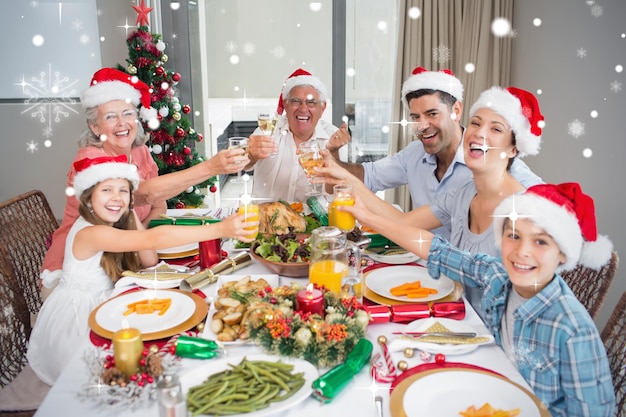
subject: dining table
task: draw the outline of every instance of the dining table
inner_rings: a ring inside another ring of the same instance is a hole
[[[88,365],[84,358],[87,352],[94,349],[92,339],[86,340],[78,348],[73,360],[67,365],[36,412],[35,417],[56,417],[60,415],[89,417],[110,414],[130,417],[159,416],[157,401],[152,401],[138,407],[110,408],[89,399],[79,398],[78,394],[88,382]],[[373,416],[380,417],[376,399],[383,402],[381,409],[383,417],[397,417],[397,404],[390,404],[390,393],[391,381],[373,377],[372,364],[368,363],[331,401],[324,403],[311,395],[291,407],[274,414],[280,417],[317,417],[323,414],[330,416],[351,415],[361,417]],[[402,350],[386,349],[379,343],[383,335],[389,348],[400,332],[406,331],[408,324],[388,321],[368,324],[365,337],[373,344],[373,358],[384,364],[388,357],[396,367],[396,374],[403,373],[397,367],[399,362],[404,361],[406,372],[425,363],[434,363],[435,355],[423,354],[408,355]],[[495,343],[488,343],[466,353],[445,356],[447,361],[486,369],[494,372],[526,390],[530,390],[529,386],[501,348]],[[218,358],[208,359],[197,359],[181,358],[177,374],[182,377],[202,367],[210,369],[211,364],[225,358],[235,359],[250,355],[264,354],[262,348],[253,343],[225,346]],[[458,321],[479,335],[488,335],[489,331],[468,302],[461,298],[465,304],[465,317]],[[264,265],[252,259],[251,263],[233,273],[239,276],[243,275],[260,276],[272,274]],[[279,276],[279,284],[284,285],[295,282],[303,286],[308,283],[308,278],[294,278]],[[217,282],[200,289],[209,304],[212,300],[211,294],[215,294]],[[224,245],[229,254],[234,253],[232,246]],[[318,369],[320,376],[329,369]],[[410,264],[419,265],[424,263],[419,260]]]

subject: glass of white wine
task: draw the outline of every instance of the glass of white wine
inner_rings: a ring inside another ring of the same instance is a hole
[[[229,149],[244,149],[244,156],[247,156],[248,152],[248,137],[232,137],[228,139],[229,143]],[[237,173],[237,179],[231,181],[237,183],[242,183],[241,175],[243,170],[239,170]]]
[[[315,167],[321,167],[323,164],[323,158],[320,151],[321,149],[320,143],[316,140],[310,140],[302,143],[298,147],[299,151],[298,160],[305,172],[311,185],[311,190],[305,194],[309,196],[322,194],[321,185],[310,181],[316,177]]]
[[[276,113],[270,111],[258,112],[258,125],[263,135],[267,135],[271,137],[275,144],[277,144],[273,137],[277,123],[278,117]],[[278,151],[275,151],[270,154],[272,156],[277,155]]]

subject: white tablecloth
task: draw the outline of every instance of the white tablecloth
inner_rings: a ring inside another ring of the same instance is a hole
[[[384,400],[384,416],[389,417],[389,384],[375,383],[370,375],[369,367],[365,367],[337,397],[330,404],[323,404],[311,397],[293,408],[278,415],[284,417],[318,417],[324,413],[328,416],[350,415],[361,417],[377,416],[373,397],[380,395]],[[87,381],[88,375],[85,363],[82,358],[86,349],[93,348],[87,339],[77,353],[74,359],[63,372],[36,413],[36,417],[78,416],[85,417],[102,415],[108,411],[96,407],[90,402],[80,402],[76,394]],[[448,357],[449,361],[468,363],[493,370],[528,388],[527,384],[502,350],[495,344],[482,346],[470,353]],[[374,343],[374,354],[381,352],[376,340],[379,335],[386,335],[390,340],[393,331],[401,331],[405,325],[392,323],[370,325],[366,336]],[[485,334],[489,332],[471,306],[466,301],[466,316],[463,322],[473,328],[479,334]],[[119,416],[140,417],[146,416],[154,417],[158,416],[158,405],[154,404],[147,408],[122,412]],[[263,353],[257,346],[228,347],[227,355],[233,357],[251,353]],[[267,274],[265,267],[253,260],[252,264],[243,269],[236,271],[236,274]],[[418,354],[408,360],[401,351],[392,353],[395,363],[404,358],[412,367],[421,363]],[[205,361],[183,358],[181,372],[192,372],[194,367]],[[294,280],[306,284],[306,279],[297,279],[281,277],[281,284],[286,284]],[[214,293],[213,287],[203,289],[206,294]]]

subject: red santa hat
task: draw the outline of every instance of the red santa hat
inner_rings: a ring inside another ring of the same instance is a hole
[[[469,113],[471,118],[480,108],[489,108],[506,119],[515,134],[516,142],[516,147],[519,152],[519,157],[523,157],[526,155],[535,155],[539,153],[544,117],[541,113],[537,99],[532,93],[515,87],[510,87],[505,89],[495,86],[483,92],[472,106]]]
[[[404,82],[401,93],[403,102],[408,109],[409,104],[405,96],[412,92],[420,90],[438,90],[449,94],[454,97],[457,101],[462,102],[463,96],[463,86],[459,79],[455,77],[454,73],[450,70],[430,71],[422,67],[417,67],[412,71],[412,75]]]
[[[130,180],[133,186],[133,189],[137,189],[140,180],[136,165],[129,163],[127,155],[120,155],[118,156],[105,156],[97,158],[87,158],[77,161],[73,164],[76,174],[73,181],[73,187],[75,192],[76,198],[80,198],[83,192],[93,186],[105,180],[110,179],[124,178]]]
[[[593,269],[599,269],[610,260],[613,248],[611,241],[605,236],[597,235],[594,202],[592,198],[584,193],[578,183],[564,183],[559,185],[549,184],[541,184],[530,187],[526,192],[520,195],[513,195],[505,199],[494,211],[494,234],[497,245],[501,247],[503,230],[505,218],[514,219],[528,219],[548,233],[555,241],[566,258],[566,262],[557,268],[557,272],[573,269],[578,263]]]
[[[282,115],[284,111],[283,101],[283,97],[287,97],[293,88],[299,86],[310,86],[316,89],[319,93],[319,97],[322,102],[326,102],[328,98],[327,90],[324,84],[316,77],[311,75],[308,71],[298,68],[284,82],[278,102],[277,111],[277,115]]]
[[[84,108],[92,108],[111,101],[118,100],[123,100],[138,106],[141,104],[140,115],[142,120],[147,121],[157,119],[157,111],[151,107],[151,91],[150,87],[136,76],[130,75],[113,68],[104,68],[97,71],[93,76],[89,88],[82,92],[81,99]]]

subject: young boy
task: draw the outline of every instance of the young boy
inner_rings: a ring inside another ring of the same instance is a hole
[[[573,268],[579,263],[592,268],[599,268],[611,259],[612,244],[606,237],[597,235],[593,200],[582,192],[578,183],[567,183],[558,185],[544,184],[531,187],[525,193],[508,197],[494,210],[494,235],[502,256],[498,258],[482,254],[472,254],[455,248],[442,238],[424,230],[400,225],[370,212],[361,200],[352,207],[346,206],[342,209],[353,213],[363,225],[385,231],[385,236],[428,261],[428,269],[431,276],[438,277],[443,274],[464,284],[481,287],[484,292],[482,302],[487,326],[538,397],[553,416],[582,416],[597,417],[614,415],[615,397],[606,352],[593,320],[558,273]]]

